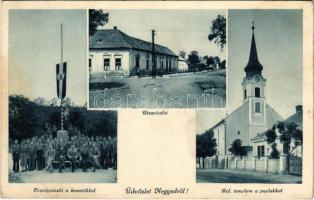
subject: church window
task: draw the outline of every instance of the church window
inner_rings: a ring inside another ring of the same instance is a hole
[[[247,96],[247,92],[245,88],[244,93],[244,98],[245,100]]]
[[[264,145],[260,145],[258,146],[257,147],[257,156],[259,160],[260,158],[265,156],[265,146]]]
[[[120,70],[121,68],[121,58],[115,58],[115,70]]]
[[[107,71],[109,70],[110,66],[110,58],[104,58],[104,70]]]
[[[238,130],[237,134],[240,135],[240,131]]]
[[[255,90],[255,97],[260,97],[260,88],[256,87]]]
[[[255,102],[255,113],[261,113],[261,103],[259,102]]]
[[[89,69],[93,68],[92,67],[92,60],[93,59],[89,58]]]

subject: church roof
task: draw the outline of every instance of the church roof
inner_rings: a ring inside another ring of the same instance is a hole
[[[99,30],[90,38],[89,43],[89,48],[92,49],[133,49],[147,51],[151,52],[152,50],[152,43],[139,39],[130,36],[124,33],[116,28],[112,29]],[[177,56],[175,53],[168,48],[167,47],[156,44],[155,45],[155,52],[161,54],[173,56]]]
[[[261,75],[262,69],[263,71],[263,67],[260,63],[258,59],[258,57],[256,45],[254,33],[254,30],[255,28],[253,23],[252,30],[251,48],[250,51],[249,59],[248,63],[245,68],[246,76],[247,77],[251,77],[255,75]]]

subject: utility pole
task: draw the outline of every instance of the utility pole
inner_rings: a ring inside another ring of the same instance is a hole
[[[152,30],[152,77],[153,79],[156,78],[156,69],[155,54],[155,44],[154,40],[155,36],[155,30]]]

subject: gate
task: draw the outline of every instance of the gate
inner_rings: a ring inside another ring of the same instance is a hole
[[[290,157],[289,160],[289,174],[303,175],[302,174],[302,157]]]

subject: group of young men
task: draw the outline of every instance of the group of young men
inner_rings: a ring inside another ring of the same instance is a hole
[[[87,172],[88,168],[92,167],[94,173],[97,168],[109,169],[110,168],[117,169],[117,141],[116,137],[107,136],[93,136],[89,137],[82,134],[69,137],[66,133],[53,138],[52,135],[45,135],[38,137],[36,136],[30,139],[24,139],[21,141],[15,140],[13,145],[11,146],[11,150],[13,162],[13,172],[19,172],[20,164],[23,172],[28,171],[48,169],[52,172],[54,168],[58,168],[60,173],[68,165],[74,173],[77,168],[82,168],[83,172]]]

